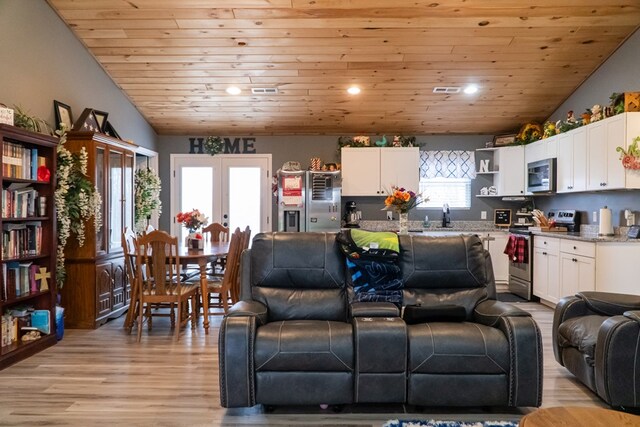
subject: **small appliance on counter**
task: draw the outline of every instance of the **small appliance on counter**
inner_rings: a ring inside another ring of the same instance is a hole
[[[567,230],[567,232],[580,232],[580,212],[575,210],[558,209],[560,210],[549,210],[548,217],[549,221],[555,221],[557,227],[565,227]]]
[[[347,201],[345,205],[345,212],[343,218],[343,227],[348,228],[360,228],[361,213],[357,210],[357,206],[355,201]]]

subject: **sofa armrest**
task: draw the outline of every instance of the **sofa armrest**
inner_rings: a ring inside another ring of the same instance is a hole
[[[640,311],[628,311],[623,315],[611,317],[603,322],[598,332],[595,351],[595,380],[597,394],[613,407],[640,407],[640,374],[638,370],[638,362],[640,358],[640,349],[637,344],[640,340]]]
[[[474,309],[473,314],[473,320],[479,323],[489,326],[496,327],[501,317],[509,316],[514,317],[531,317],[530,313],[520,309],[510,304],[494,300],[485,300],[477,305]]]
[[[219,371],[220,401],[221,406],[226,408],[239,407],[250,407],[256,405],[255,396],[255,384],[254,359],[257,322],[257,316],[251,315],[239,315],[237,316],[225,316],[222,320],[218,339]]]
[[[509,406],[520,407],[524,406],[539,407],[542,401],[543,379],[543,347],[541,334],[538,325],[532,317],[519,315],[513,316],[500,316],[496,326],[504,333],[508,341],[511,362],[511,370],[509,376]]]
[[[583,299],[589,308],[598,314],[612,316],[622,315],[625,311],[640,310],[640,296],[605,292],[585,291],[577,294],[576,296]]]
[[[400,317],[400,310],[395,304],[387,302],[355,302],[350,305],[350,318],[361,317]]]
[[[235,317],[248,316],[255,317],[259,326],[266,324],[268,317],[268,310],[266,306],[259,302],[250,300],[248,301],[239,301],[231,307],[225,317]]]

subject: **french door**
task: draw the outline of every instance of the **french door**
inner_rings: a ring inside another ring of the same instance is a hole
[[[210,156],[186,154],[172,154],[170,159],[172,172],[171,195],[172,234],[184,239],[187,230],[175,220],[177,213],[198,209],[209,218],[209,223],[217,222],[229,227],[232,232],[238,226],[243,230],[247,226],[251,228],[252,236],[262,231],[271,231],[271,207],[270,178],[271,154],[254,155],[222,155]]]

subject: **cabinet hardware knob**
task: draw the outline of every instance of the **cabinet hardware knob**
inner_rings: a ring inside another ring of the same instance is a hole
[[[547,252],[542,252],[543,255],[547,255]]]
[[[572,247],[574,248],[572,249],[577,250],[577,247],[575,246]]]

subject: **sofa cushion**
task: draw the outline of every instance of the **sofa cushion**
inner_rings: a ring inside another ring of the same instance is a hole
[[[256,371],[328,371],[349,372],[353,370],[353,348],[352,325],[348,323],[330,321],[310,320],[275,321],[258,328],[255,345],[255,361]]]
[[[414,374],[426,373],[437,374],[508,374],[510,363],[509,345],[504,334],[498,329],[479,324],[464,322],[455,323],[441,322],[412,325],[408,325],[409,355],[409,373]]]
[[[587,362],[593,367],[595,351],[595,347],[599,330],[603,322],[609,318],[608,316],[589,315],[568,319],[561,324],[558,329],[558,344],[562,347],[573,347],[577,349],[588,356]]]
[[[291,320],[299,318],[324,320],[347,321],[347,303],[344,258],[335,240],[335,233],[276,233],[259,233],[253,240],[251,251],[251,268],[250,277],[252,298],[268,307],[268,321]]]
[[[474,235],[448,236],[438,237],[410,236],[400,236],[401,253],[400,266],[402,270],[404,283],[403,300],[404,305],[418,304],[431,306],[432,305],[453,304],[465,307],[469,320],[476,305],[487,298],[495,292],[491,263],[485,256],[485,252],[480,239]]]

